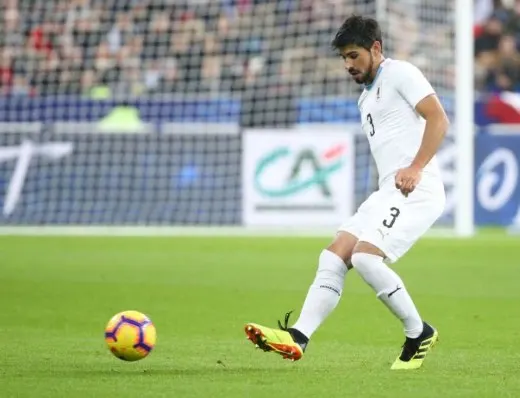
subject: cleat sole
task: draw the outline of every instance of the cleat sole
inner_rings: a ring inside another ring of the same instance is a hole
[[[267,340],[261,330],[249,324],[245,326],[246,338],[251,341],[255,345],[257,349],[261,349],[265,352],[274,352],[282,356],[283,359],[288,359],[292,361],[299,360],[302,356],[302,352],[293,346],[278,344],[269,344]]]

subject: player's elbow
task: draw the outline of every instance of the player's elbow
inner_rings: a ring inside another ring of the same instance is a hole
[[[427,121],[430,121],[434,127],[434,130],[440,135],[441,135],[443,139],[445,137],[447,133],[449,128],[450,122],[447,116],[444,112],[437,112],[432,115],[432,117]]]
[[[449,118],[447,116],[443,111],[439,118],[439,131],[441,135],[442,133],[443,139],[446,134],[447,134],[450,124]]]

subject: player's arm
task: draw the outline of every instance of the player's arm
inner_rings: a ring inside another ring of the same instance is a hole
[[[420,180],[422,170],[430,161],[438,150],[442,142],[447,131],[449,122],[446,114],[433,88],[429,82],[419,69],[410,64],[403,64],[396,79],[397,89],[403,97],[418,114],[426,120],[426,125],[421,145],[414,159],[409,167],[399,170],[396,176],[396,186],[405,195],[413,191]]]
[[[421,145],[410,167],[415,167],[421,170],[426,166],[437,152],[446,134],[449,124],[448,118],[437,96],[432,94],[419,101],[419,102],[416,106],[416,110],[426,121],[426,125]]]

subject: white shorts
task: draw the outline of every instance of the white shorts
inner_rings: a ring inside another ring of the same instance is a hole
[[[357,237],[359,241],[363,241],[373,244],[385,253],[387,262],[394,262],[404,255],[423,234],[427,231],[443,212],[446,198],[443,182],[440,177],[423,174],[421,181],[414,191],[406,197],[395,187],[395,180],[391,178],[375,192],[370,195],[360,206],[357,211],[347,222],[340,226],[338,230],[347,232]]]

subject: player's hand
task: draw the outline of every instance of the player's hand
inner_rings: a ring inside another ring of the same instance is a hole
[[[412,192],[420,182],[422,170],[418,167],[414,166],[410,166],[399,170],[398,171],[395,178],[395,182],[396,188],[400,190],[404,196],[408,196],[408,194]]]

